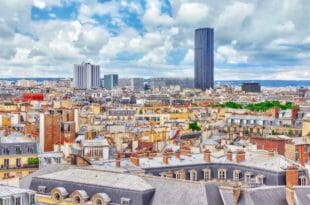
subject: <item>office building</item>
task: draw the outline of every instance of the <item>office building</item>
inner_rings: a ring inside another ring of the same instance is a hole
[[[78,65],[74,65],[74,87],[77,89],[88,89],[99,88],[100,86],[100,67],[99,65],[95,65],[88,63],[83,62],[82,64]]]
[[[260,93],[261,91],[261,85],[258,83],[243,83],[241,87],[242,87],[242,91],[246,92],[247,93],[251,92],[254,93]]]
[[[114,88],[112,87],[118,86],[118,75],[116,74],[111,74],[107,75],[104,75],[104,87],[109,90],[111,90]]]
[[[144,78],[122,78],[120,79],[119,80],[118,86],[119,85],[121,87],[125,87],[131,90],[136,91],[140,91],[144,90]]]
[[[195,30],[195,45],[194,68],[194,87],[198,89],[206,90],[207,89],[214,88],[214,32],[213,28],[201,28]]]

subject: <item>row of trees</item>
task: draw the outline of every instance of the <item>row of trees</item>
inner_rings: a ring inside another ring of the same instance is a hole
[[[281,102],[277,101],[266,101],[258,103],[252,103],[244,105],[234,102],[230,101],[218,105],[218,106],[223,107],[231,108],[236,109],[248,109],[252,111],[259,112],[264,112],[269,109],[276,107],[278,107],[282,110],[291,109],[293,108],[293,103],[291,102],[286,102],[285,104],[281,104]]]

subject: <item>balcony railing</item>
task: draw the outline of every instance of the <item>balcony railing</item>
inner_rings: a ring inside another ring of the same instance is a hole
[[[39,168],[39,164],[25,164],[21,165],[17,165],[11,166],[2,165],[0,166],[0,170],[16,169],[34,169]]]

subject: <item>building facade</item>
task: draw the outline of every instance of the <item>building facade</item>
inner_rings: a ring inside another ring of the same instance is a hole
[[[201,28],[195,30],[195,44],[194,71],[194,87],[198,89],[206,90],[207,89],[214,88],[214,32],[213,28]]]
[[[100,67],[101,66],[83,62],[82,64],[78,65],[74,65],[74,87],[78,89],[88,89],[99,88],[100,86]]]
[[[114,88],[112,87],[118,86],[118,75],[116,74],[111,74],[107,75],[104,75],[104,87],[109,90],[111,90]]]

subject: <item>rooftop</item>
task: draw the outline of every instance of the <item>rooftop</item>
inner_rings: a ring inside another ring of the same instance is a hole
[[[154,188],[141,178],[137,176],[133,175],[119,173],[109,172],[98,170],[94,170],[78,168],[74,169],[69,169],[44,175],[39,176],[38,178],[45,179],[62,181],[78,183],[85,184],[111,187],[139,191],[144,191],[154,189]]]

